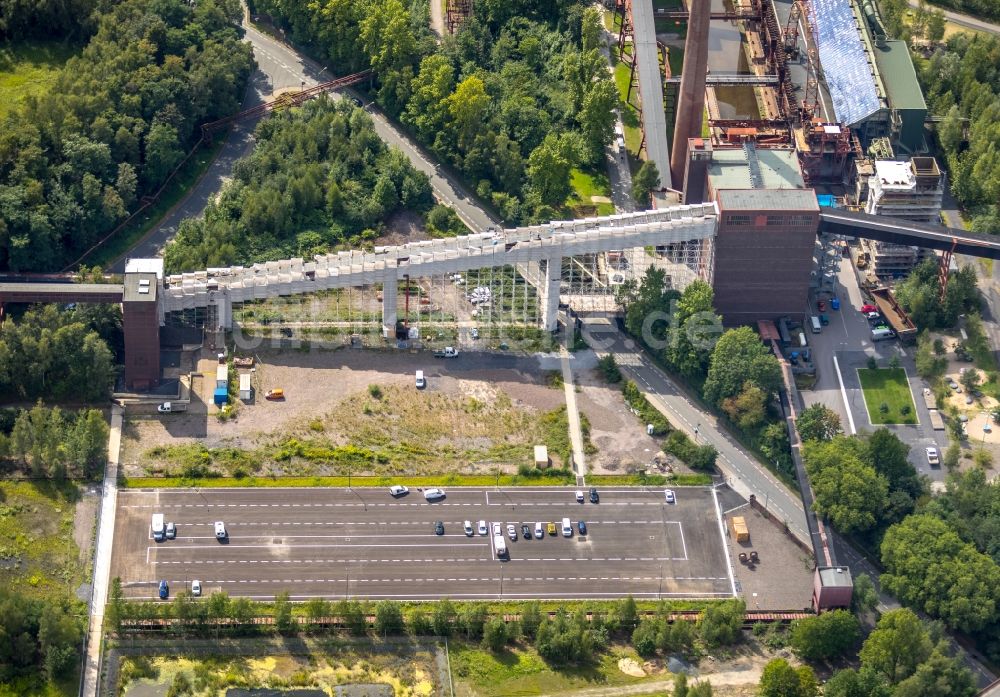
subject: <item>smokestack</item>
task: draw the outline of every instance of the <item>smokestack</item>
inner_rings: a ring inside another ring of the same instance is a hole
[[[671,156],[671,180],[678,183],[683,181],[687,159],[688,139],[700,137],[704,105],[705,87],[707,70],[709,34],[711,10],[711,0],[687,0],[689,14],[684,59]]]

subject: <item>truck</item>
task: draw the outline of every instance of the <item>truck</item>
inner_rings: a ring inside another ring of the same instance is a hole
[[[459,352],[456,348],[448,346],[442,350],[434,351],[434,357],[439,358],[453,358],[459,356]]]
[[[182,402],[170,402],[168,401],[158,405],[157,410],[160,413],[173,413],[186,411],[188,407],[188,403]]]
[[[160,513],[152,514],[151,528],[154,541],[161,541],[165,539],[165,532],[164,515]]]
[[[740,516],[733,516],[731,520],[732,529],[737,542],[749,542],[750,538],[748,529],[744,517]]]
[[[504,559],[508,558],[508,551],[505,539],[502,534],[495,534],[493,537],[494,548],[498,559]]]
[[[929,421],[933,430],[945,430],[945,425],[943,419],[940,413],[937,409],[929,409]]]

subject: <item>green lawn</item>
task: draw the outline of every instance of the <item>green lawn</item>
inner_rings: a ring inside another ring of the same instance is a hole
[[[642,660],[629,648],[613,648],[600,656],[590,665],[559,668],[550,666],[531,648],[513,648],[497,654],[463,643],[451,644],[450,652],[454,682],[461,686],[458,692],[483,697],[506,697],[514,695],[533,695],[566,692],[595,687],[612,687],[628,685],[663,677],[657,676],[642,678],[631,677],[620,670],[616,662],[627,656],[641,664]]]
[[[47,92],[54,83],[60,70],[68,59],[77,53],[78,49],[76,45],[59,42],[27,41],[0,44],[0,118],[24,102],[27,97],[41,95]]]
[[[873,369],[858,369],[858,373],[872,425],[889,424],[913,424],[917,423],[914,405],[904,369],[900,368],[881,368]],[[886,405],[889,409],[883,413],[882,405]]]
[[[611,193],[609,180],[605,174],[588,172],[573,167],[571,171],[571,184],[574,192],[567,198],[565,205],[575,214],[579,216],[598,215],[612,215],[615,211],[613,203],[607,202],[593,202],[591,197],[596,196],[610,198]]]

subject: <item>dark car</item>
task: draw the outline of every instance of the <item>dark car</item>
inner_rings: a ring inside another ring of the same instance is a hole
[[[158,590],[158,594],[160,599],[167,599],[169,593],[167,581],[161,580],[159,584]]]
[[[349,96],[350,101],[354,104],[355,107],[361,108],[363,107],[363,103],[362,102],[359,98],[351,96],[350,98]]]
[[[591,487],[589,491],[589,499],[591,503],[599,503],[599,495],[596,488]]]
[[[581,520],[581,521],[578,522],[578,530],[580,535],[586,535],[587,533],[587,527],[585,522]]]
[[[436,521],[434,524],[434,530],[435,534],[440,535],[444,535],[444,526],[442,521]]]
[[[530,526],[526,524],[521,524],[521,532],[524,539],[532,539],[532,534]]]

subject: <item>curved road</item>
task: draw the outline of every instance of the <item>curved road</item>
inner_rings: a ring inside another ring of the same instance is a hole
[[[935,9],[940,10],[948,21],[964,27],[996,35],[1000,35],[1000,24],[992,23],[934,5],[930,5]],[[918,0],[908,0],[909,7],[916,10],[922,3]]]
[[[167,243],[174,237],[182,220],[201,215],[209,201],[216,196],[230,176],[234,162],[249,153],[252,147],[252,135],[258,119],[249,119],[235,123],[218,155],[206,173],[192,188],[186,197],[163,218],[158,225],[130,250],[110,266],[111,273],[123,273],[127,258],[161,257]],[[245,39],[251,43],[258,68],[252,75],[242,108],[246,109],[269,100],[277,92],[311,86],[335,78],[328,70],[277,39],[254,28],[245,16],[243,24]],[[474,231],[481,231],[499,224],[498,220],[488,212],[453,178],[445,173],[423,149],[391,123],[374,105],[368,104],[364,107],[373,120],[376,132],[385,143],[401,150],[416,168],[429,175],[435,199],[454,209],[464,224]]]

